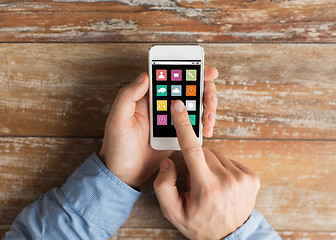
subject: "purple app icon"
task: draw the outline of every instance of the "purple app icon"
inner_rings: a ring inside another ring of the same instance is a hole
[[[181,81],[182,79],[182,70],[171,70],[171,81]]]
[[[167,125],[167,115],[157,115],[157,125]]]

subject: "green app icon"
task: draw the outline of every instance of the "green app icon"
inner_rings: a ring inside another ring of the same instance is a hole
[[[190,118],[191,125],[195,125],[196,123],[196,115],[189,115],[189,120]]]
[[[197,73],[196,75],[197,71],[195,70],[186,70],[186,81],[196,81],[197,79]]]
[[[167,96],[167,85],[157,85],[157,96]]]

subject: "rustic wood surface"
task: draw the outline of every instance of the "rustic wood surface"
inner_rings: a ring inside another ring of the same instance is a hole
[[[205,140],[205,146],[219,150],[228,156],[245,164],[260,176],[262,185],[257,203],[257,208],[277,230],[306,231],[331,231],[335,230],[336,196],[336,183],[333,179],[336,173],[336,141],[316,141],[262,140]],[[73,170],[91,153],[98,150],[101,143],[101,139],[75,138],[6,137],[0,139],[0,158],[1,182],[3,183],[0,187],[0,225],[8,225],[22,209],[26,205],[36,200],[43,193],[55,186],[60,186]],[[129,219],[125,222],[124,227],[133,228],[172,228],[171,224],[163,218],[153,190],[151,180],[142,187],[143,194],[136,203]],[[186,169],[182,159],[179,154],[176,153],[172,156],[177,165],[180,185],[181,189],[185,188]]]
[[[336,86],[335,82],[336,70],[335,65],[336,45],[304,44],[204,44],[206,52],[206,63],[218,67],[220,75],[216,81],[219,102],[215,138],[296,139],[336,139]],[[0,135],[41,136],[102,136],[105,119],[119,88],[135,79],[138,73],[147,69],[147,53],[149,44],[0,44],[0,97]]]
[[[180,1],[166,0],[156,1],[134,0],[58,0],[20,1],[16,0],[0,4],[1,17],[0,26],[0,38],[2,42],[49,42],[145,42],[254,42],[335,42],[336,20],[336,3],[332,0],[314,0],[268,1],[264,0],[256,1],[229,0],[223,1],[218,0],[198,1]]]
[[[147,70],[147,48],[154,42],[205,42],[206,63],[218,67],[220,75],[216,82],[219,103],[214,138],[205,140],[205,145],[216,149],[245,164],[260,176],[261,186],[256,208],[261,212],[285,240],[336,240],[336,103],[336,2],[332,0],[248,1],[235,0],[179,1],[167,0],[153,1],[131,0],[43,0],[33,1],[14,0],[0,2],[0,240],[16,216],[26,205],[35,201],[45,192],[62,184],[73,171],[93,152],[100,149],[105,119],[119,89],[132,81],[141,72]],[[143,239],[185,239],[163,216],[151,187],[155,174],[142,188],[143,194],[135,205],[130,217],[110,240]],[[178,168],[178,186],[181,191],[185,190],[186,168],[180,153],[174,153],[172,157]]]
[[[122,228],[119,232],[119,239],[122,240],[138,239],[157,240],[166,240],[171,239],[178,240],[182,240],[186,239],[177,230],[173,229],[149,229],[127,228]],[[336,236],[336,232],[293,232],[279,231],[280,236],[285,240],[334,240]]]

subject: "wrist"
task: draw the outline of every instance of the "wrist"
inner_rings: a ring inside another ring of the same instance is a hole
[[[137,181],[135,181],[132,179],[130,179],[130,175],[128,173],[128,176],[124,176],[114,169],[111,163],[106,156],[106,155],[102,149],[97,155],[101,161],[109,171],[113,173],[117,178],[132,188],[138,191],[139,191],[139,186],[137,183]]]

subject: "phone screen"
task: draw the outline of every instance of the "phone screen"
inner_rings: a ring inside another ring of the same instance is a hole
[[[176,132],[171,118],[170,109],[171,105],[174,100],[181,100],[186,106],[191,124],[195,132],[197,137],[199,137],[200,109],[200,104],[201,62],[200,60],[180,60],[176,61],[166,60],[152,60],[152,95],[153,105],[152,103],[153,111],[153,137],[176,137]]]

